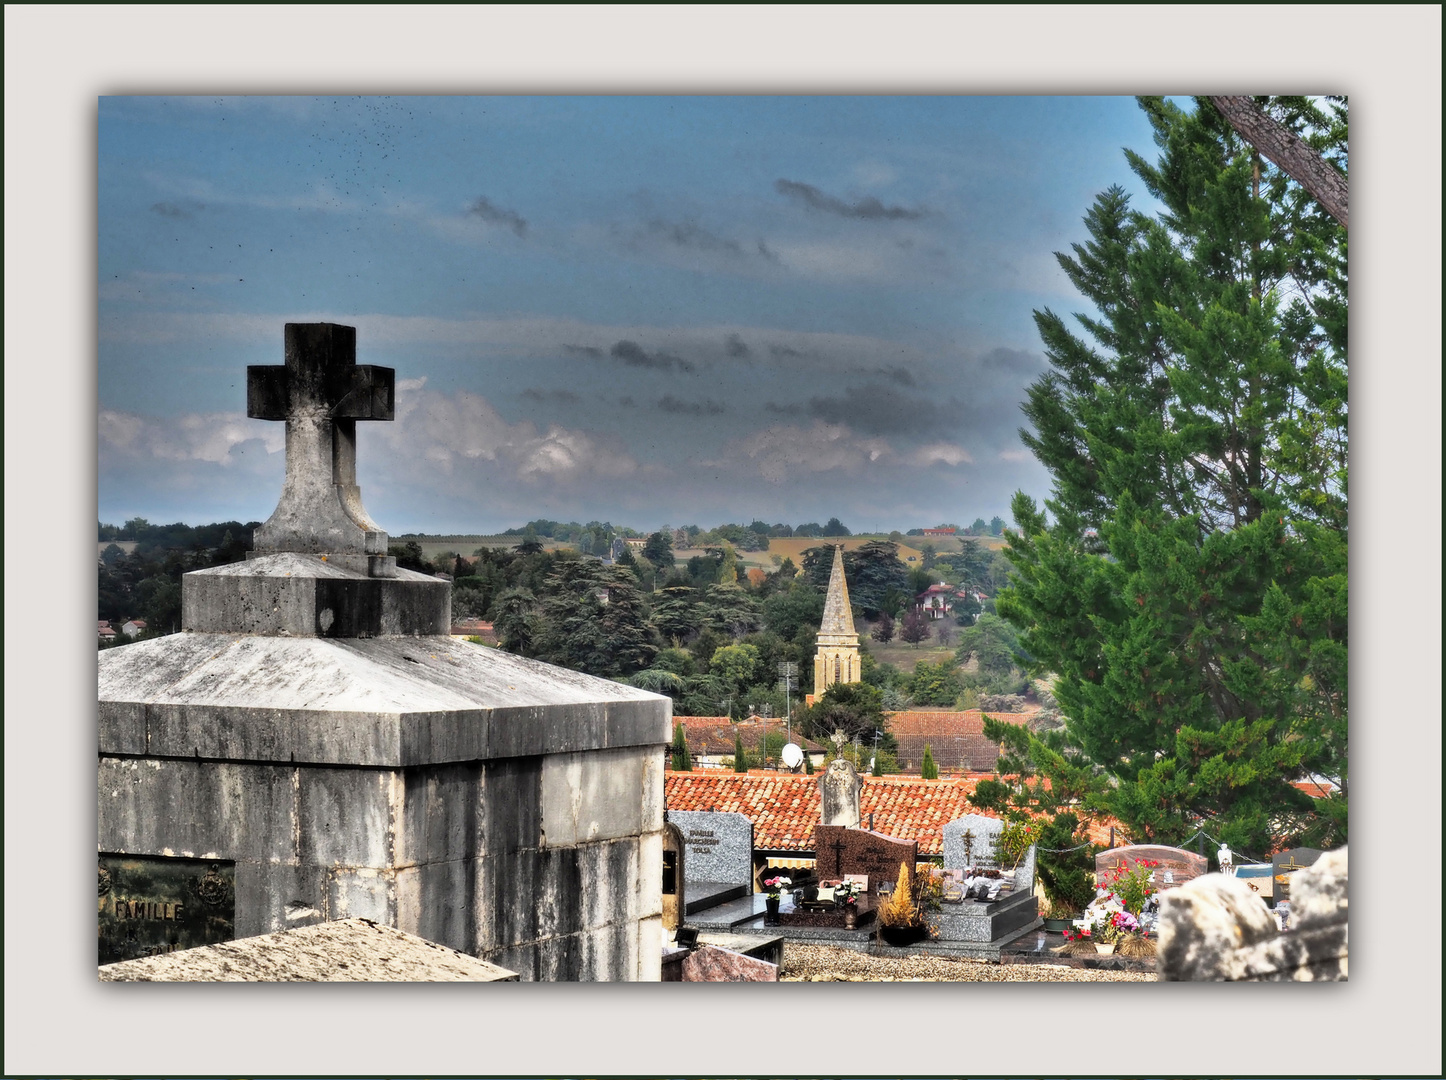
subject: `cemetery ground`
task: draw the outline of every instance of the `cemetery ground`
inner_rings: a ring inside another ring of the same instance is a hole
[[[857,982],[1157,982],[1159,977],[1153,972],[1108,971],[1083,969],[1054,964],[1003,964],[981,960],[921,955],[900,958],[876,956],[850,949],[790,942],[785,945],[780,981],[828,982],[832,981]]]

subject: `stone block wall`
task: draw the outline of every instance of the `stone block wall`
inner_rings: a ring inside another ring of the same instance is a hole
[[[661,950],[662,756],[651,747],[634,746],[407,768],[373,768],[101,755],[98,776],[98,842],[101,852],[230,859],[236,862],[236,936],[253,936],[324,920],[363,916],[502,965],[529,979],[568,981],[659,979]]]

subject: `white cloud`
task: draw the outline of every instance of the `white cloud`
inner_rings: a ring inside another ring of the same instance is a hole
[[[764,479],[778,484],[797,472],[823,472],[836,469],[856,473],[876,462],[892,463],[898,457],[887,441],[879,438],[860,438],[844,425],[819,422],[807,428],[787,425],[775,425],[726,445],[721,460],[700,463],[706,466],[754,468]]]
[[[208,462],[225,467],[235,463],[233,453],[239,445],[254,441],[259,442],[268,455],[284,450],[285,438],[282,425],[249,419],[238,413],[195,413],[172,417],[147,417],[103,408],[98,415],[98,442],[102,458],[118,455],[134,458],[150,458],[174,462]]]
[[[964,448],[955,444],[941,441],[926,445],[909,454],[907,459],[912,465],[925,467],[938,464],[942,464],[952,467],[962,464],[973,464],[973,458]]]
[[[1013,463],[1022,462],[1027,462],[1033,460],[1034,455],[1027,450],[1015,449],[1001,450],[997,455],[999,460]]]
[[[485,462],[496,467],[492,481],[553,482],[571,483],[593,478],[618,478],[638,472],[639,464],[614,438],[552,424],[542,434],[530,420],[509,424],[485,397],[465,390],[446,394],[425,389],[426,378],[398,381],[396,423],[381,425],[391,464],[383,470],[401,477],[422,463],[450,477],[467,470],[468,465]]]

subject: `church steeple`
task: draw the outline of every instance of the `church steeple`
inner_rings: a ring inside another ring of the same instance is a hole
[[[815,667],[814,694],[820,697],[828,686],[838,683],[850,683],[860,681],[861,667],[857,637],[852,616],[842,555],[842,545],[836,547],[822,620],[818,635]]]

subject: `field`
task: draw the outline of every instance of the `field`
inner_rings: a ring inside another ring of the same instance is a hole
[[[954,647],[940,648],[931,640],[915,648],[896,639],[886,645],[867,639],[869,625],[860,621],[855,624],[860,634],[861,644],[866,642],[868,651],[876,661],[893,665],[906,674],[912,674],[919,660],[935,664],[954,658],[955,652]]]

